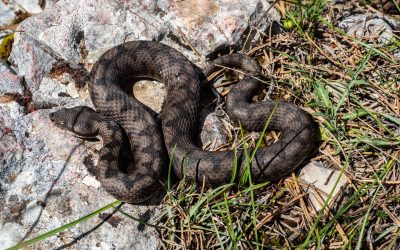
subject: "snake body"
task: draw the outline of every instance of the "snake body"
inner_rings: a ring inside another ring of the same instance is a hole
[[[139,203],[144,201],[158,188],[162,167],[169,166],[165,150],[172,161],[175,174],[181,178],[185,175],[188,179],[198,182],[204,182],[208,185],[218,185],[231,181],[235,157],[237,161],[238,175],[242,174],[246,166],[245,154],[243,150],[210,152],[201,149],[195,144],[198,127],[198,115],[200,95],[200,84],[199,77],[191,63],[179,52],[164,44],[148,41],[135,41],[121,44],[105,52],[93,66],[89,88],[91,99],[97,112],[87,107],[77,107],[70,109],[60,109],[50,115],[51,120],[58,126],[69,130],[81,136],[87,137],[99,135],[104,140],[95,174],[105,190],[117,198],[130,203]],[[251,78],[245,78],[236,85],[229,94],[226,101],[228,115],[234,120],[239,121],[246,130],[262,131],[269,118],[268,129],[281,131],[280,140],[268,147],[258,148],[250,165],[252,180],[256,182],[279,179],[291,172],[315,151],[318,138],[318,128],[310,115],[298,107],[289,103],[272,101],[252,103],[251,99],[260,84]],[[133,78],[144,78],[156,79],[166,85],[167,95],[161,115],[161,127],[156,113],[132,97],[126,87]],[[219,58],[204,71],[207,76],[217,64],[242,67],[251,71],[260,71],[259,65],[252,59],[242,55],[236,54]],[[124,130],[128,138],[132,151],[134,169],[128,174],[121,171],[119,166]]]

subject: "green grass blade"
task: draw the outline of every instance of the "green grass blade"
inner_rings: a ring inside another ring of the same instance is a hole
[[[74,226],[83,222],[107,210],[121,204],[121,201],[117,200],[112,203],[108,204],[108,205],[93,212],[79,219],[60,227],[52,230],[46,233],[34,238],[30,240],[25,241],[7,249],[8,250],[15,250],[27,247],[33,244],[50,237],[54,236],[63,231]]]
[[[356,84],[357,83],[357,79],[360,74],[365,68],[367,64],[367,63],[371,57],[372,53],[372,49],[370,49],[367,54],[368,55],[365,55],[360,64],[354,73],[352,74],[350,84],[349,82],[348,87],[345,91],[341,96],[334,110],[334,116],[336,116],[339,110],[347,99],[349,94],[352,89]]]

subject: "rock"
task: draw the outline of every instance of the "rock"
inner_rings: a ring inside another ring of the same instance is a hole
[[[25,13],[33,14],[37,14],[41,12],[46,8],[52,7],[59,0],[34,0],[36,1],[28,0],[14,0],[8,2],[8,5],[12,7],[15,11],[21,11]]]
[[[164,84],[154,81],[140,81],[135,84],[133,88],[133,93],[136,98],[141,102],[156,112],[159,113],[161,112],[164,101],[167,93]]]
[[[322,208],[324,203],[326,202],[327,196],[333,189],[336,182],[338,179],[338,183],[333,192],[330,200],[330,204],[335,201],[336,196],[344,185],[346,185],[347,181],[343,173],[340,177],[340,171],[326,168],[322,163],[318,162],[311,162],[301,170],[300,175],[300,179],[309,184],[314,188],[305,188],[305,191],[309,194],[309,198],[314,207],[315,211],[319,212]],[[315,191],[318,190],[318,192]]]
[[[100,3],[94,0],[60,0],[51,7],[36,15],[24,20],[17,29],[10,60],[17,74],[6,68],[4,72],[11,78],[0,86],[0,96],[12,93],[32,96],[27,102],[16,102],[13,98],[0,105],[0,204],[0,249],[15,245],[34,226],[27,239],[34,237],[84,216],[112,202],[113,198],[105,192],[88,172],[86,166],[95,165],[100,142],[84,142],[53,126],[48,117],[48,113],[59,108],[81,105],[91,106],[86,83],[90,69],[101,54],[110,48],[125,41],[143,39],[160,41],[176,48],[197,64],[218,47],[238,44],[249,23],[265,28],[278,13],[273,9],[264,16],[269,4],[264,0],[238,1],[218,0],[199,3],[195,1],[104,1]],[[159,240],[151,228],[147,227],[141,231],[137,229],[138,224],[117,212],[103,225],[76,242],[74,240],[101,222],[104,214],[65,231],[57,237],[51,237],[36,244],[35,248],[56,248],[74,242],[73,248],[89,249],[95,246],[99,248],[159,249]],[[151,90],[148,99],[157,111],[162,104],[163,85],[155,82],[154,87],[137,85],[141,93]],[[155,207],[125,205],[123,209],[136,216],[147,211],[158,212]],[[200,58],[192,50],[190,46],[196,49]],[[212,123],[220,124],[217,119]],[[204,12],[204,3],[208,9]],[[20,84],[23,76],[24,85]],[[139,94],[139,99],[145,95]]]
[[[390,43],[393,36],[393,29],[398,29],[398,22],[393,19],[383,15],[373,14],[375,15],[365,14],[356,14],[358,15],[353,15],[346,18],[339,23],[339,27],[345,31],[347,35],[355,37],[361,39],[366,39],[370,42],[374,41],[378,41],[378,43],[385,44]]]
[[[20,9],[31,14],[37,14],[43,11],[42,7],[40,5],[41,2],[45,2],[42,0],[43,1],[37,0],[38,1],[26,0],[13,0],[13,4],[15,9]]]
[[[14,21],[16,16],[15,15],[14,11],[2,1],[0,1],[0,26],[4,26],[11,25],[13,21]]]
[[[0,60],[0,103],[3,103],[11,101],[16,100],[22,96],[24,91],[21,77],[16,74],[11,68],[2,62]]]
[[[11,8],[2,1],[0,1],[0,27],[4,27],[7,26],[12,25],[12,24],[16,18],[16,16],[12,8]],[[11,33],[13,33],[11,31],[6,29],[2,30],[0,28],[0,46],[3,42],[5,37]],[[3,58],[2,54],[5,54],[4,49],[1,48],[6,46],[3,46],[5,45],[1,46],[0,47],[0,58]]]
[[[400,60],[400,49],[399,52],[394,53],[393,56],[396,60]]]
[[[202,124],[202,128],[200,134],[200,139],[204,148],[205,146],[207,150],[214,150],[227,143],[229,138],[229,135],[225,126],[218,111],[213,111],[209,109],[206,109],[201,112],[200,120],[200,124]]]
[[[56,62],[62,63],[67,62],[62,71],[67,72],[69,68],[84,70],[88,70],[98,57],[108,49],[124,41],[141,39],[152,40],[159,40],[174,47],[183,53],[191,60],[199,60],[189,45],[194,47],[203,59],[217,47],[228,44],[234,44],[238,42],[242,33],[248,26],[249,19],[254,23],[271,23],[270,16],[277,16],[276,11],[270,11],[269,15],[252,18],[267,9],[269,5],[263,1],[253,1],[245,4],[240,1],[230,1],[228,5],[222,1],[210,1],[209,6],[211,10],[204,13],[196,1],[184,1],[174,2],[162,1],[147,3],[128,3],[113,1],[99,5],[96,1],[81,0],[75,2],[61,1],[54,5],[51,11],[46,11],[32,18],[27,19],[21,23],[16,34],[14,46],[10,60],[18,65],[21,75],[25,76],[28,85],[33,95],[33,102],[36,98],[36,91],[43,77],[49,73]],[[194,14],[190,9],[199,9],[199,13]]]
[[[50,125],[48,117],[49,110],[41,110],[25,115],[21,106],[14,102],[10,104],[0,106],[0,116],[5,118],[0,124],[3,131],[1,153],[2,166],[0,170],[2,194],[0,200],[2,204],[0,216],[0,235],[4,235],[7,241],[2,242],[1,249],[17,243],[24,235],[29,227],[38,219],[38,223],[33,230],[31,235],[38,235],[82,217],[115,200],[94,184],[83,180],[87,179],[88,174],[85,163],[95,161],[95,153],[82,145],[80,140],[57,128]],[[119,248],[128,247],[135,248],[137,242],[144,242],[157,249],[157,238],[151,230],[138,234],[121,235],[128,230],[133,230],[132,226],[139,225],[130,220],[124,219],[116,227],[105,223],[101,230],[87,236],[85,240],[87,246],[97,245],[100,234],[103,244],[112,244]],[[46,240],[40,243],[43,247],[52,248],[68,243],[78,236],[102,221],[98,218],[94,218],[78,227],[64,233],[65,241],[60,238]],[[123,208],[135,213],[146,211],[148,207],[132,206]],[[113,218],[126,218],[120,214],[113,217]],[[118,242],[114,242],[116,235],[118,235]],[[43,201],[46,205],[42,208]]]

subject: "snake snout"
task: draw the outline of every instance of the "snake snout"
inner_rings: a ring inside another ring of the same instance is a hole
[[[65,127],[65,123],[59,113],[60,113],[60,111],[57,111],[49,113],[49,118],[53,124],[59,127],[63,128]]]
[[[49,113],[49,118],[53,123],[56,122],[55,113],[56,112],[51,112],[53,113]]]
[[[98,129],[102,120],[102,118],[92,109],[88,107],[82,106],[78,106],[71,108],[62,108],[56,111],[49,114],[49,118],[55,126],[60,128],[65,129],[81,137],[94,137],[98,135]]]

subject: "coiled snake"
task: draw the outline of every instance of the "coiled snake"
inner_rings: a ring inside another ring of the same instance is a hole
[[[89,84],[90,95],[97,112],[87,107],[82,106],[69,109],[64,108],[50,114],[50,118],[55,125],[71,131],[81,137],[101,136],[103,143],[95,173],[103,188],[116,198],[131,203],[139,203],[147,200],[155,189],[160,187],[159,181],[162,168],[168,166],[165,149],[172,160],[175,173],[180,178],[185,174],[188,179],[212,185],[227,183],[231,180],[235,156],[235,151],[226,151],[212,152],[203,150],[194,144],[198,125],[199,95],[200,87],[199,78],[193,66],[181,53],[164,44],[148,41],[135,41],[121,44],[109,50],[100,57],[92,69]],[[309,114],[293,104],[273,101],[250,103],[255,91],[260,87],[258,81],[246,77],[236,85],[228,95],[226,102],[227,112],[232,119],[239,121],[246,130],[261,131],[275,107],[268,129],[281,131],[281,139],[270,146],[258,149],[250,167],[253,182],[279,179],[288,174],[297,167],[316,150],[318,135],[318,127]],[[131,96],[126,89],[126,83],[135,78],[153,78],[167,85],[167,95],[161,115],[161,127],[158,121],[157,114]],[[206,75],[210,74],[216,64],[220,64],[230,67],[240,67],[252,72],[260,72],[260,66],[251,58],[240,54],[234,54],[218,58],[205,71]],[[129,175],[119,169],[119,157],[122,153],[124,130],[128,137],[133,157],[134,170]],[[236,150],[238,173],[243,173],[245,163],[243,150]]]

